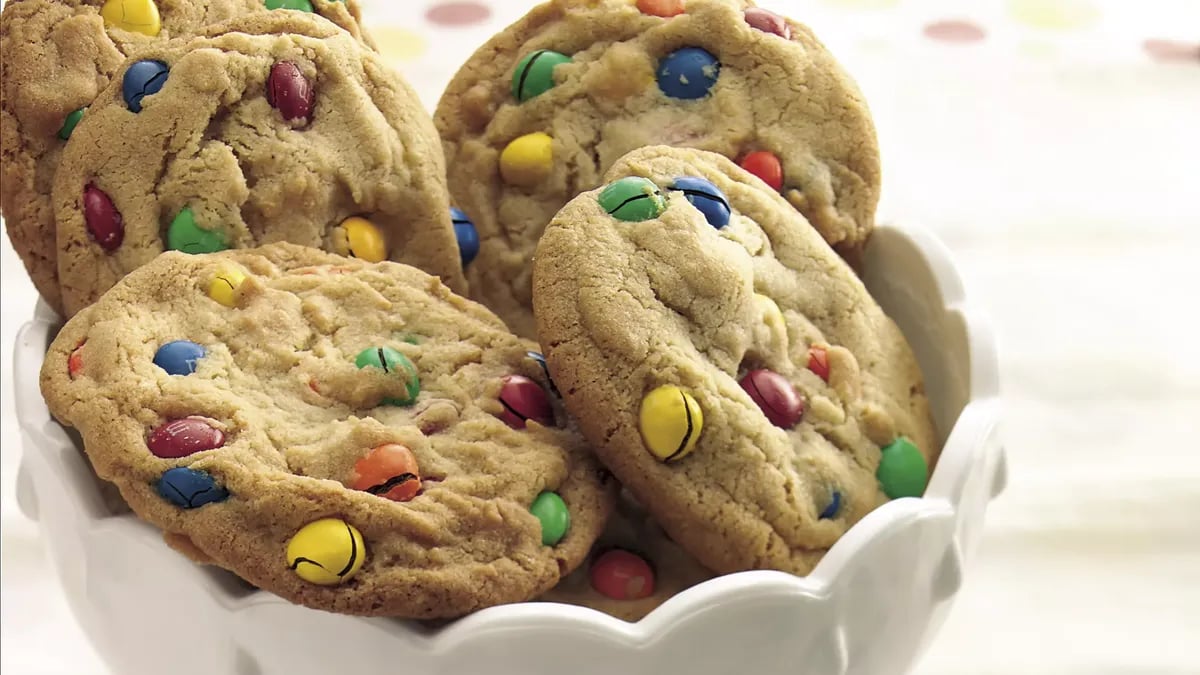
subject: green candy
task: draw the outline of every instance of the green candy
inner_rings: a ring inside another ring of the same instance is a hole
[[[67,115],[60,129],[57,134],[60,139],[64,140],[68,140],[74,130],[83,117],[86,107],[82,107],[73,111]]]
[[[548,50],[538,50],[527,55],[519,62],[514,72],[512,82],[512,94],[519,102],[524,102],[537,96],[554,87],[553,71],[558,65],[571,62],[571,57],[560,53]]]
[[[220,232],[201,228],[195,223],[194,215],[189,207],[184,207],[175,217],[168,228],[166,246],[167,250],[176,250],[191,254],[210,253],[224,250],[228,248],[225,238]]]
[[[630,222],[638,222],[656,218],[666,210],[666,201],[657,185],[648,179],[640,177],[626,177],[613,182],[602,190],[598,198],[599,203],[606,212],[620,220]]]
[[[924,493],[928,479],[928,466],[925,459],[915,445],[906,437],[899,437],[882,450],[882,457],[876,475],[883,490],[890,499],[897,499],[903,497],[919,497]]]
[[[415,366],[404,354],[391,347],[370,347],[359,353],[354,361],[358,368],[374,367],[383,371],[388,374],[395,373],[407,378],[406,385],[407,398],[401,399],[393,398],[383,399],[382,404],[397,406],[409,406],[415,402],[420,391],[419,375]]]
[[[531,513],[541,521],[542,531],[542,541],[545,546],[554,546],[562,540],[570,526],[570,513],[563,499],[556,493],[547,491],[540,494],[534,501],[530,508]]]
[[[313,6],[309,0],[265,0],[265,6],[271,10],[281,9],[296,10],[312,13],[314,10]]]

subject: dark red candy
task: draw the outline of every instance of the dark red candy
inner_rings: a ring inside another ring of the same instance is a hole
[[[804,404],[803,400],[792,384],[784,377],[770,370],[761,369],[750,371],[741,379],[740,384],[774,425],[788,430],[799,422],[804,412]]]
[[[312,113],[314,90],[312,85],[295,63],[284,61],[275,63],[272,67],[268,78],[266,95],[269,104],[278,110],[286,120],[299,120],[308,121]]]
[[[149,436],[147,444],[151,452],[157,457],[171,459],[185,457],[195,453],[221,447],[224,443],[224,434],[209,424],[205,419],[198,417],[187,417],[166,422],[155,429]]]
[[[745,20],[751,27],[764,32],[777,35],[785,39],[791,39],[791,29],[784,18],[768,10],[756,7],[745,10],[744,15]]]
[[[547,395],[538,383],[526,377],[518,375],[505,376],[498,399],[504,408],[500,418],[513,429],[525,429],[526,421],[531,419],[545,426],[554,426],[554,414]]]
[[[614,600],[623,601],[643,599],[653,594],[655,589],[655,574],[649,563],[641,557],[631,552],[619,549],[614,549],[601,554],[590,567],[590,579],[592,587],[601,594]]]
[[[123,218],[107,194],[94,185],[90,184],[85,187],[83,195],[83,209],[86,226],[92,237],[100,247],[107,251],[114,251],[122,244],[124,235]]]
[[[814,346],[809,348],[809,360],[807,365],[808,369],[816,374],[827,383],[829,379],[829,368],[827,350],[822,347]]]

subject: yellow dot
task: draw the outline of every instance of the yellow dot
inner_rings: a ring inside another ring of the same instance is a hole
[[[639,427],[647,448],[654,456],[663,461],[675,461],[683,458],[694,450],[703,427],[703,413],[695,398],[674,385],[663,385],[650,392],[642,401],[639,417]]]
[[[381,230],[375,225],[363,217],[351,217],[344,220],[334,233],[334,246],[338,253],[374,263],[383,261],[388,259],[388,251],[385,237]]]
[[[210,298],[227,307],[234,307],[237,303],[237,291],[247,276],[241,270],[230,268],[217,273],[209,284],[208,294]]]
[[[404,28],[389,26],[380,27],[372,26],[371,33],[382,55],[386,58],[403,62],[414,61],[426,53],[428,45],[427,41],[422,35]]]
[[[108,26],[139,33],[152,37],[156,36],[160,33],[161,23],[158,8],[152,0],[107,0],[100,10],[101,15]]]
[[[327,518],[312,522],[300,529],[288,543],[286,553],[287,564],[298,576],[308,582],[320,585],[337,585],[351,578],[361,569],[366,556],[366,549],[362,535],[356,528],[341,520],[334,518]]]
[[[552,140],[550,136],[540,131],[522,136],[514,140],[502,151],[499,161],[501,174],[506,183],[527,187],[535,185],[545,179],[551,171],[553,159]]]
[[[1085,27],[1095,22],[1099,17],[1099,11],[1092,0],[1009,0],[1008,5],[1010,13],[1014,19],[1031,27],[1056,30],[1069,30]]]

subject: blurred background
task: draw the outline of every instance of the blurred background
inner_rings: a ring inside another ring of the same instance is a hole
[[[764,0],[761,5],[810,24],[860,83],[877,119],[885,172],[881,219],[918,223],[935,231],[955,253],[971,300],[991,313],[1001,344],[1011,471],[1010,489],[990,509],[988,534],[946,627],[917,671],[918,675],[1200,674],[1200,466],[1200,281],[1196,271],[1200,245],[1200,0]],[[2,460],[3,672],[17,675],[106,673],[73,622],[46,562],[36,528],[17,511],[12,489],[21,450],[12,403],[11,350],[18,327],[31,315],[36,296],[6,238],[2,250]],[[406,74],[429,107],[472,50],[535,3],[520,0],[432,1],[363,0],[368,26],[385,56]]]

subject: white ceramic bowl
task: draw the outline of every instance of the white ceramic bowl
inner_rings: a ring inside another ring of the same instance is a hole
[[[893,500],[854,526],[805,579],[778,572],[747,572],[714,579],[677,596],[637,624],[626,623],[588,609],[544,602],[495,607],[438,628],[407,621],[342,616],[294,606],[268,592],[254,591],[223,571],[197,566],[165,546],[158,531],[129,513],[115,515],[107,508],[88,465],[71,436],[50,417],[38,390],[38,372],[60,319],[43,305],[19,334],[14,361],[17,409],[25,450],[17,485],[20,508],[38,521],[75,616],[114,672],[123,675],[327,675],[347,672],[458,675],[654,675],[679,673],[690,675],[902,674],[910,669],[940,627],[981,534],[986,506],[1003,488],[1006,478],[1004,453],[996,431],[999,414],[997,362],[990,330],[965,302],[960,280],[944,246],[929,234],[907,227],[879,227],[867,252],[865,280],[871,291],[908,337],[923,368],[934,415],[946,445],[924,498]]]

